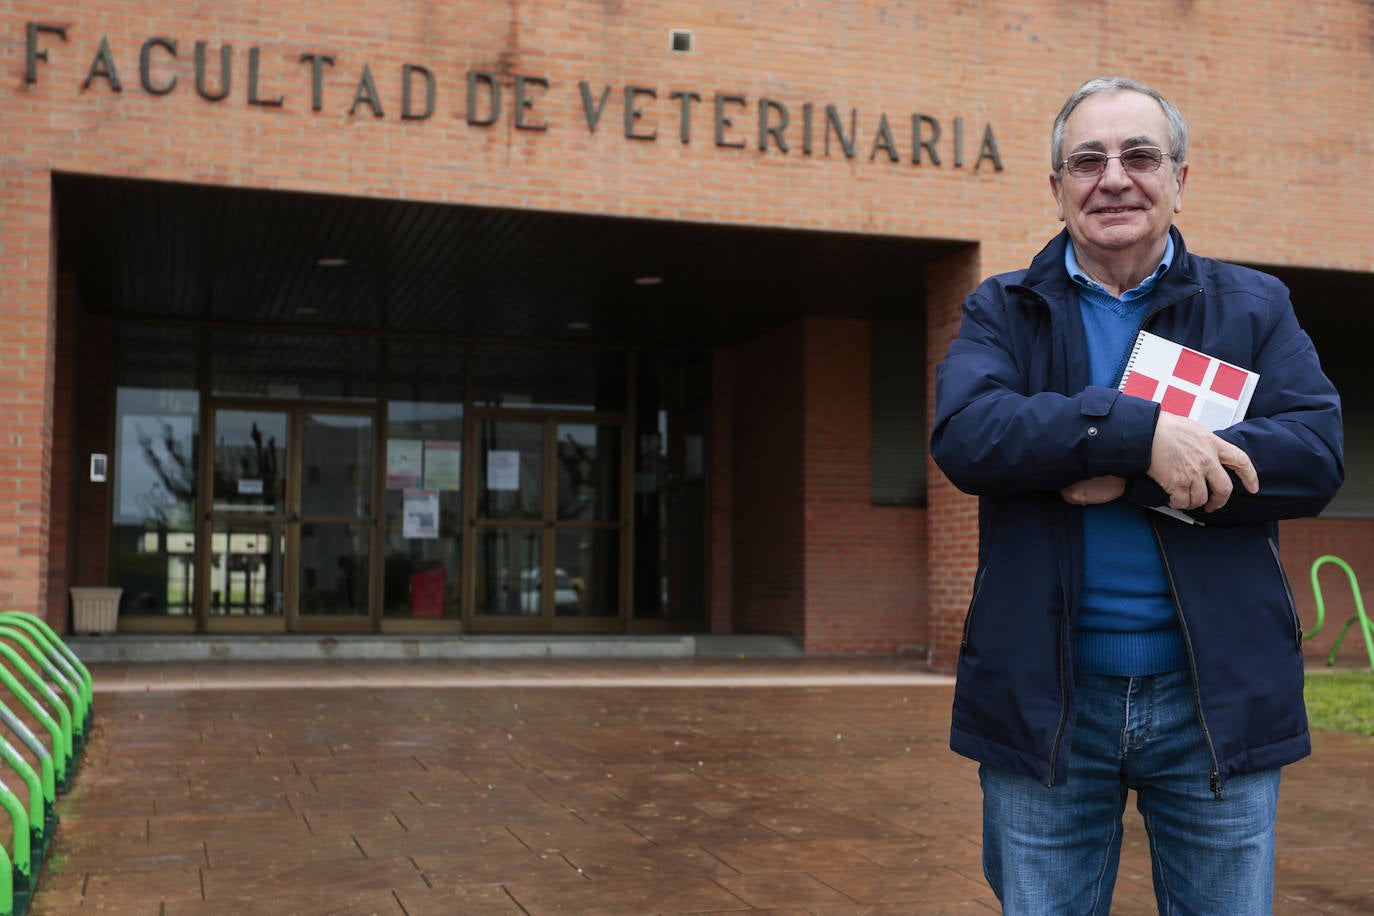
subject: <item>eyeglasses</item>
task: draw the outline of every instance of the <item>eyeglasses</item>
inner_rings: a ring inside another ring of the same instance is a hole
[[[1157,147],[1149,146],[1142,146],[1125,150],[1117,156],[1109,156],[1104,153],[1095,151],[1085,151],[1072,154],[1061,161],[1061,168],[1070,176],[1087,179],[1100,177],[1105,171],[1110,160],[1119,159],[1125,172],[1136,174],[1145,174],[1157,171],[1160,167],[1164,158],[1171,155]]]

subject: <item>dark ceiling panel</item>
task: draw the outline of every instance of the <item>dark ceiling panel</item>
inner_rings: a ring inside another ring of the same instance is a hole
[[[54,177],[59,223],[59,268],[75,275],[87,309],[118,315],[262,325],[418,332],[489,337],[584,340],[635,345],[706,345],[739,341],[801,315],[864,317],[919,314],[923,307],[924,263],[957,247],[949,242],[620,218],[167,183],[63,174]],[[632,281],[645,275],[664,278],[659,286],[639,286]],[[346,258],[346,266],[321,267],[321,258]]]

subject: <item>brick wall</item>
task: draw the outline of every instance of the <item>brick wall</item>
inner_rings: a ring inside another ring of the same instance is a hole
[[[9,78],[0,83],[0,128],[9,140],[0,168],[0,380],[9,408],[0,461],[0,606],[36,609],[65,589],[49,581],[55,295],[51,185],[53,171],[629,216],[962,240],[980,245],[976,260],[949,265],[945,290],[931,294],[931,354],[952,331],[957,301],[980,275],[1021,266],[1056,228],[1046,182],[1048,124],[1066,93],[1088,75],[1121,71],[1158,86],[1179,103],[1193,125],[1192,171],[1180,223],[1194,251],[1239,261],[1374,271],[1374,183],[1364,162],[1374,90],[1370,5],[1352,0],[1281,0],[1258,10],[1245,0],[1168,4],[1130,0],[1066,7],[1050,0],[934,6],[819,0],[805,5],[672,0],[646,7],[579,0],[556,5],[466,0],[424,5],[390,0],[189,3],[0,2],[0,59]],[[972,504],[932,477],[928,521],[931,642],[937,662],[954,646],[970,579]],[[797,631],[798,621],[761,608],[755,589],[797,593],[803,571],[762,568],[767,584],[746,582],[759,568],[755,558],[734,556],[734,621]],[[855,156],[803,146],[804,111],[855,113]],[[432,116],[402,118],[402,73],[407,65],[428,67],[438,89]],[[206,94],[217,93],[219,51],[231,45],[231,85],[225,99],[210,102],[196,89],[195,43],[205,41],[210,63]],[[503,101],[490,126],[483,107],[467,113],[466,73],[493,73]],[[917,164],[909,124],[920,113],[942,124],[938,165],[928,154]],[[757,130],[765,97],[788,107],[788,150]],[[984,125],[992,125],[1003,171],[977,160]],[[667,50],[672,27],[696,32],[691,55]],[[594,104],[610,86],[595,131],[578,85],[585,81]],[[769,383],[738,361],[736,403],[748,383]],[[885,115],[899,157],[891,162],[880,128]],[[717,99],[734,120],[715,138]],[[147,74],[140,74],[140,52],[152,37],[177,43],[150,45]],[[306,54],[320,66],[318,106]],[[734,441],[733,468],[753,436]],[[688,142],[682,141],[682,100],[688,101]],[[792,416],[791,442],[800,444],[802,420]],[[27,24],[42,25],[30,56]],[[801,467],[783,462],[781,472],[801,481]],[[784,553],[797,559],[805,547],[789,540]],[[965,138],[962,156],[955,148],[956,122]],[[1278,207],[1265,187],[1284,190]]]
[[[964,616],[970,601],[977,557],[977,500],[958,491],[944,476],[927,455],[928,517],[928,564],[927,595],[930,616],[929,657],[933,668],[951,671],[956,660]],[[931,423],[935,416],[935,369],[958,331],[962,300],[981,279],[982,261],[980,250],[969,247],[927,267],[927,417]]]
[[[806,648],[809,653],[862,654],[925,651],[927,631],[925,592],[925,514],[923,509],[872,505],[870,322],[866,321],[811,318],[804,321],[803,442],[802,448]]]

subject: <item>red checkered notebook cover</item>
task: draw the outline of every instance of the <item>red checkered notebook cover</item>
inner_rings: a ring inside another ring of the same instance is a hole
[[[1146,331],[1140,331],[1119,386],[1124,393],[1158,402],[1163,410],[1192,419],[1212,431],[1226,428],[1243,419],[1259,377],[1257,373],[1181,345]]]

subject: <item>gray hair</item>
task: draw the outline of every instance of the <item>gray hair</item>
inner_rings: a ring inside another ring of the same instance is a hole
[[[1052,133],[1052,170],[1057,173],[1062,167],[1062,149],[1065,124],[1070,115],[1082,101],[1093,95],[1126,91],[1138,92],[1148,96],[1156,101],[1164,111],[1168,126],[1170,148],[1169,152],[1175,171],[1185,163],[1188,137],[1188,125],[1178,108],[1166,99],[1157,91],[1124,77],[1099,77],[1088,81],[1081,86],[1068,98],[1055,120]]]

